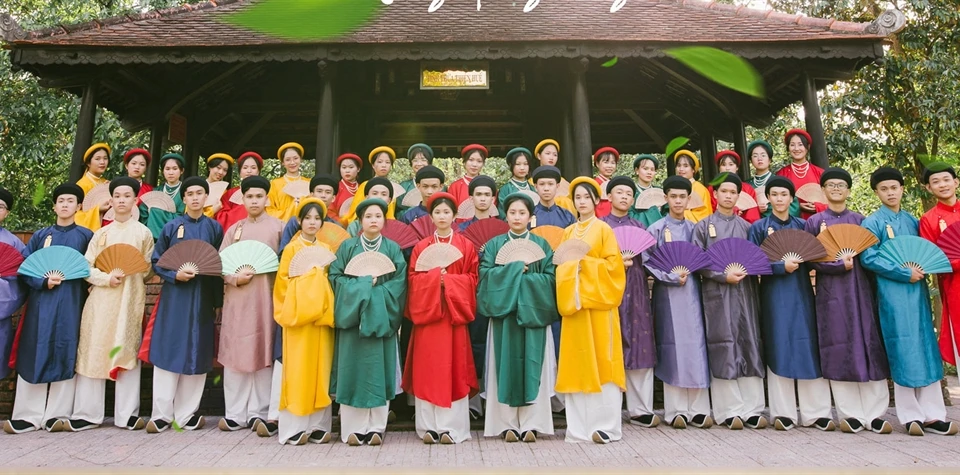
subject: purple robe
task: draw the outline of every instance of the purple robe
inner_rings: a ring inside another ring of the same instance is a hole
[[[810,264],[816,271],[816,310],[821,370],[824,378],[838,381],[861,382],[884,380],[889,377],[889,366],[880,333],[878,315],[874,305],[874,292],[870,283],[870,278],[858,259],[853,259],[853,269],[847,271],[841,261]],[[824,227],[839,224],[861,225],[865,217],[846,208],[841,214],[828,210],[813,215],[806,222],[805,231],[817,236]]]
[[[647,275],[642,264],[642,254],[633,258],[633,265],[626,269],[626,286],[622,302],[619,309],[625,367],[628,370],[646,369],[654,367],[656,362],[656,346]],[[614,229],[621,226],[633,226],[642,229],[646,229],[640,222],[627,216],[621,218],[611,214],[600,218]]]
[[[11,371],[8,363],[15,333],[12,323],[12,315],[22,306],[26,293],[15,275],[0,279],[0,359],[0,379],[7,377]],[[0,228],[0,242],[13,246],[18,251],[22,253],[25,247],[21,240],[4,228]]]

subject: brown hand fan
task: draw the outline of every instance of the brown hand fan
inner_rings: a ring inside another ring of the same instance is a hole
[[[182,241],[169,248],[157,262],[157,266],[168,270],[177,271],[189,269],[200,275],[221,276],[222,268],[222,262],[219,254],[213,246],[201,239],[192,239]]]
[[[533,242],[527,239],[516,239],[510,241],[501,247],[496,256],[495,260],[495,264],[502,265],[518,261],[523,262],[526,266],[545,258],[546,254],[540,246]]]
[[[344,274],[358,277],[365,276],[378,277],[396,271],[395,265],[389,257],[379,252],[373,251],[364,251],[353,257],[347,264],[344,269]]]
[[[457,210],[456,219],[472,219],[475,215],[476,212],[475,207],[473,200],[468,198],[462,202],[459,206]]]
[[[157,208],[165,211],[172,212],[176,212],[176,206],[173,198],[161,191],[152,191],[146,193],[140,197],[140,201],[150,209]]]
[[[853,257],[880,242],[871,232],[860,226],[853,224],[837,224],[828,227],[818,235],[818,239],[824,247],[827,254],[822,260],[829,261],[842,260],[848,257]]]
[[[422,239],[433,235],[436,230],[436,228],[430,215],[426,215],[414,220],[411,224],[411,226],[421,240]]]
[[[665,195],[662,189],[658,188],[650,188],[640,193],[637,199],[634,208],[640,210],[644,210],[652,208],[659,208],[666,203]]]
[[[537,226],[531,230],[531,233],[545,239],[553,250],[556,250],[557,248],[563,241],[564,229],[557,226],[549,225]]]
[[[333,223],[328,222],[324,222],[317,234],[317,240],[326,244],[335,252],[344,241],[350,238],[350,235],[344,229]]]
[[[812,203],[819,203],[823,204],[827,203],[826,197],[820,185],[815,183],[808,183],[796,190],[795,196],[801,200]]]
[[[205,207],[218,205],[222,196],[229,186],[229,182],[223,181],[216,181],[218,182],[209,183],[209,192],[204,205]]]
[[[112,207],[106,211],[103,216],[103,220],[110,221],[115,221],[115,209],[116,208]],[[139,207],[134,205],[131,209],[131,217],[134,221],[138,221],[140,216]]]
[[[561,180],[557,187],[556,192],[556,197],[565,197],[570,195],[570,183],[565,179],[561,178]]]
[[[704,206],[705,204],[702,197],[697,193],[693,192],[689,195],[689,199],[686,208],[687,210],[691,210],[700,208]]]
[[[82,208],[85,210],[93,210],[110,200],[111,196],[109,189],[109,183],[105,183],[94,186],[89,192],[84,194],[84,198],[82,204]]]
[[[736,202],[735,206],[738,210],[742,211],[751,209],[759,207],[757,201],[753,199],[750,195],[745,192],[741,192]]]
[[[482,250],[487,242],[494,237],[507,233],[510,229],[509,225],[498,219],[489,218],[476,221],[469,225],[464,231],[462,235],[473,243],[478,250]]]
[[[516,193],[518,193],[523,194],[527,196],[531,199],[535,206],[539,204],[540,200],[539,196],[536,192],[528,190],[521,190]]]
[[[556,249],[553,258],[553,263],[557,265],[572,261],[577,261],[585,257],[590,250],[590,245],[584,241],[577,239],[569,239],[562,242]]]
[[[296,180],[296,181],[288,183],[284,186],[282,192],[296,199],[302,198],[310,195],[309,182],[302,180]]]
[[[300,276],[305,274],[314,268],[322,268],[327,266],[336,260],[336,255],[326,248],[322,246],[311,246],[300,249],[293,257],[290,262],[288,273],[291,278]]]
[[[419,242],[420,238],[414,230],[408,225],[393,219],[387,219],[381,233],[384,237],[396,243],[403,250],[411,248]]]
[[[771,261],[794,259],[803,262],[813,262],[826,256],[826,251],[820,241],[811,234],[801,230],[793,229],[781,229],[768,236],[762,243],[761,248]]]
[[[354,198],[352,197],[344,201],[341,206],[339,210],[339,216],[346,217],[349,212],[352,206]]]
[[[402,206],[409,208],[415,207],[421,204],[422,200],[422,195],[418,189],[414,188],[404,194],[401,203]]]
[[[229,200],[230,202],[238,205],[242,205],[243,203],[243,193],[241,189],[237,189],[230,197]]]
[[[429,271],[436,268],[445,268],[464,257],[462,253],[455,245],[444,243],[436,243],[428,246],[421,252],[416,262],[415,271],[420,272]]]
[[[95,260],[94,266],[103,272],[108,273],[118,270],[125,276],[133,275],[149,271],[150,266],[138,248],[131,245],[122,243],[118,243],[106,247],[98,254]]]

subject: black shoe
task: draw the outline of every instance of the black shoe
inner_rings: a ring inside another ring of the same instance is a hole
[[[767,419],[759,415],[755,415],[748,418],[745,423],[745,426],[752,429],[763,429],[767,427],[768,423]]]
[[[658,426],[660,422],[660,418],[655,414],[646,414],[632,417],[629,422],[632,424],[648,428],[650,428]]]
[[[924,436],[923,426],[920,421],[911,421],[906,424],[906,429],[909,435],[914,436]]]
[[[521,435],[521,440],[526,443],[532,443],[537,441],[537,432],[532,430],[528,431],[524,431]]]
[[[397,418],[397,413],[393,410],[389,410],[388,412],[387,421],[388,423],[392,423],[396,422]]]
[[[678,429],[686,429],[687,425],[687,421],[686,417],[682,415],[677,415],[673,420],[671,424],[673,428]]]
[[[255,432],[257,427],[258,423],[262,423],[266,422],[261,418],[257,417],[252,417],[254,418],[250,418],[247,422],[247,428],[250,428],[250,430]]]
[[[440,436],[440,444],[447,445],[451,445],[456,443],[452,437],[449,433],[450,432],[443,432]]]
[[[364,442],[371,446],[378,446],[382,444],[383,440],[383,435],[379,433],[375,432],[370,433],[366,434]]]
[[[592,435],[592,439],[594,443],[601,444],[607,444],[611,442],[609,435],[602,431],[595,431]]]
[[[955,435],[958,431],[958,426],[955,422],[935,421],[924,425],[923,430],[929,432],[940,435]]]
[[[725,420],[722,425],[726,426],[731,430],[742,430],[744,426],[742,419],[738,416],[734,416]]]
[[[438,433],[431,430],[425,432],[422,440],[424,444],[432,445],[437,443],[440,437]]]
[[[39,429],[37,427],[23,420],[8,420],[4,422],[4,431],[8,434],[17,434],[35,431]]]
[[[473,409],[469,409],[470,416],[471,420],[480,420],[482,416],[482,414],[477,410]]]
[[[278,431],[278,424],[275,422],[266,422],[260,421],[256,428],[257,435],[260,437],[272,437],[276,435]]]
[[[704,429],[711,428],[714,422],[712,418],[708,415],[700,414],[696,414],[691,420],[691,424],[696,427]]]
[[[79,419],[74,420],[68,420],[66,426],[67,426],[66,430],[73,432],[78,432],[99,427],[99,425],[85,420]]]
[[[225,418],[221,418],[218,424],[218,428],[222,431],[234,431],[239,430],[243,428],[238,422]]]
[[[819,429],[823,431],[833,431],[836,429],[836,425],[832,419],[826,418],[820,418],[815,421],[814,426]]]
[[[144,419],[136,416],[130,416],[126,423],[123,427],[128,430],[135,431],[144,429],[146,423]]]
[[[44,422],[43,426],[46,431],[51,432],[59,432],[63,431],[66,425],[64,420],[52,418]]]
[[[512,443],[520,441],[520,435],[518,431],[511,429],[508,430],[503,433],[505,442]]]
[[[170,427],[170,423],[162,420],[152,420],[147,423],[146,428],[146,432],[153,434],[160,433],[166,430]]]
[[[324,444],[329,443],[332,437],[330,433],[326,431],[320,430],[315,430],[310,433],[309,438],[309,442],[317,444]]]
[[[859,420],[855,418],[848,418],[846,419],[842,419],[839,424],[841,432],[848,433],[857,433],[863,430],[864,428],[863,424]]]
[[[774,425],[775,429],[779,431],[786,431],[790,430],[796,426],[792,419],[785,417],[780,416],[775,418]]]
[[[893,429],[892,425],[888,421],[878,418],[871,421],[870,430],[873,432],[880,434],[888,434],[892,433]]]
[[[182,426],[182,430],[191,430],[189,431],[200,429],[205,425],[205,420],[203,416],[197,415],[195,414],[190,418],[186,424]]]
[[[352,433],[348,435],[346,442],[349,446],[361,446],[365,440],[365,436],[356,433]]]
[[[302,431],[296,434],[285,442],[285,444],[290,445],[301,446],[306,444],[309,436],[306,432]]]

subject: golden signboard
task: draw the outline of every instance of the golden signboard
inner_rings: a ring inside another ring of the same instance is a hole
[[[489,67],[487,62],[483,61],[476,62],[465,62],[453,63],[449,62],[431,63],[425,62],[421,64],[421,74],[420,89],[425,90],[462,89],[489,89]]]

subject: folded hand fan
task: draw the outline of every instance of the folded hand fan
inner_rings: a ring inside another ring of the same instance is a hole
[[[387,219],[381,233],[384,237],[398,244],[402,250],[409,249],[418,243],[420,238],[414,230],[408,225],[396,220]]]
[[[106,211],[103,216],[103,220],[108,221],[115,221],[115,209],[116,208],[112,207]],[[138,205],[131,208],[131,218],[135,221],[139,221],[140,214]]]
[[[535,191],[527,190],[521,190],[516,193],[518,193],[523,194],[527,196],[531,199],[535,206],[539,204],[540,200],[539,196]]]
[[[735,206],[738,210],[743,211],[759,207],[758,206],[758,202],[751,196],[745,192],[741,192],[736,202]]]
[[[640,193],[637,199],[634,208],[640,210],[645,210],[651,208],[658,208],[667,203],[663,190],[659,188],[650,188]]]
[[[809,183],[797,188],[795,196],[801,200],[812,203],[819,203],[823,204],[827,203],[826,197],[820,185],[815,183]]]
[[[613,230],[622,255],[624,259],[631,259],[656,244],[655,238],[647,231],[638,227],[632,226],[620,226]]]
[[[85,210],[91,210],[97,208],[110,199],[111,195],[109,191],[109,183],[103,183],[93,187],[90,191],[84,194],[84,198],[82,204],[82,208]]]
[[[319,241],[324,243],[326,243],[335,253],[343,242],[351,237],[348,232],[336,224],[329,222],[324,222],[316,236]]]
[[[290,262],[288,273],[291,278],[300,276],[305,274],[314,268],[322,268],[327,266],[336,260],[335,254],[323,246],[311,246],[309,247],[304,247],[298,251],[293,257]]]
[[[173,198],[161,191],[152,191],[146,193],[140,197],[140,201],[148,207],[149,209],[158,208],[165,211],[172,212],[176,212],[176,206]]]
[[[461,252],[455,245],[444,243],[436,243],[428,246],[422,251],[417,260],[415,271],[421,272],[431,270],[437,268],[445,268],[464,257]]]
[[[855,256],[879,242],[877,238],[871,232],[860,226],[852,224],[837,224],[828,227],[817,236],[818,239],[824,247],[827,254],[824,260],[829,261],[844,260],[847,256],[851,257]]]
[[[103,272],[110,273],[117,269],[124,277],[150,271],[150,265],[145,258],[139,249],[131,245],[122,243],[119,243],[108,246],[101,251],[95,259],[94,266]]]
[[[942,250],[928,240],[915,236],[899,236],[894,239],[887,240],[879,249],[879,255],[898,266],[915,268],[926,274],[950,273],[953,271],[949,260]]]
[[[781,229],[768,236],[762,243],[761,248],[767,255],[770,261],[776,261],[794,259],[803,262],[812,262],[827,256],[826,251],[818,239],[805,231],[794,229]]]
[[[157,266],[171,271],[190,270],[199,275],[221,276],[222,263],[219,253],[211,244],[199,239],[191,239],[182,241],[169,248],[157,262]]]
[[[491,239],[497,236],[507,233],[510,229],[509,225],[504,222],[494,218],[489,218],[476,221],[469,225],[463,232],[463,236],[472,242],[478,250],[482,250],[486,243]]]
[[[347,264],[344,270],[344,274],[357,277],[364,276],[378,277],[396,271],[396,266],[388,256],[379,252],[373,251],[364,251],[353,257]]]
[[[276,252],[267,245],[261,242],[252,240],[246,240],[233,243],[220,253],[222,264],[222,275],[236,274],[244,270],[250,270],[255,274],[262,274],[276,272],[279,267],[279,261]]]
[[[421,240],[422,239],[433,235],[436,230],[436,228],[430,215],[426,215],[414,220],[411,224],[411,226]]]
[[[33,253],[22,262],[18,270],[18,274],[36,278],[44,278],[55,274],[60,276],[63,280],[70,280],[89,277],[90,273],[90,266],[84,256],[74,249],[66,246],[54,245],[39,250]]]
[[[539,226],[532,229],[531,233],[545,239],[553,250],[556,250],[563,240],[564,229],[557,226],[547,225]]]
[[[4,243],[0,243],[0,277],[8,277],[17,275],[18,269],[24,259],[20,251],[8,244]]]
[[[960,222],[956,222],[947,227],[941,234],[937,242],[937,244],[945,254],[949,260],[955,260],[960,259]]]
[[[662,271],[681,275],[695,272],[708,267],[711,265],[711,261],[707,254],[697,246],[691,243],[683,241],[676,241],[662,244],[658,246],[656,250],[652,252],[647,264],[652,267]]]
[[[309,182],[302,180],[296,180],[296,181],[287,183],[283,188],[282,192],[296,199],[302,198],[310,195]]]
[[[502,265],[516,261],[520,261],[527,265],[531,264],[545,258],[546,254],[540,246],[533,242],[527,239],[515,239],[508,242],[500,248],[495,259],[495,264]]]
[[[238,205],[242,205],[243,203],[243,193],[241,189],[237,189],[236,191],[232,193],[229,199],[230,202]]]
[[[711,245],[706,252],[711,261],[710,269],[716,272],[723,273],[738,271],[752,276],[773,274],[767,255],[757,246],[750,241],[741,238],[731,237],[719,240]]]
[[[218,182],[208,183],[209,191],[204,206],[214,206],[220,203],[220,199],[231,183],[224,181],[216,181]]]
[[[401,205],[405,207],[411,208],[420,205],[422,201],[422,196],[419,190],[414,188],[407,192],[403,195],[403,199],[401,201]]]
[[[352,197],[344,201],[339,210],[339,216],[347,216],[351,208],[354,198]]]
[[[565,179],[561,178],[561,180],[557,187],[556,191],[555,196],[560,197],[565,197],[570,195],[570,183]]]
[[[561,243],[555,250],[553,258],[553,263],[557,265],[572,261],[579,261],[588,254],[591,249],[590,245],[586,242],[579,239],[571,238]]]

